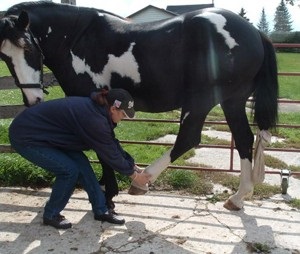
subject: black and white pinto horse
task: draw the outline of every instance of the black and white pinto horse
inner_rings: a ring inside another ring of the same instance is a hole
[[[267,38],[243,18],[227,10],[212,8],[187,13],[173,18],[155,22],[135,24],[111,13],[102,10],[43,2],[17,4],[10,8],[0,23],[1,56],[6,62],[23,94],[25,105],[31,105],[43,100],[43,86],[41,82],[42,70],[42,60],[53,72],[66,95],[89,96],[92,91],[105,87],[110,88],[122,87],[130,92],[135,100],[135,110],[147,112],[163,112],[181,108],[180,129],[174,146],[159,159],[145,169],[152,174],[151,182],[171,163],[188,150],[198,145],[201,140],[201,133],[206,116],[215,105],[220,104],[232,133],[241,159],[241,168],[240,185],[238,191],[227,200],[224,207],[233,210],[243,208],[243,198],[253,191],[254,184],[263,179],[263,166],[261,161],[265,142],[269,137],[267,130],[275,125],[277,120],[277,102],[278,90],[276,57],[273,46]],[[253,156],[254,137],[249,125],[245,110],[246,101],[252,94],[254,101],[254,120],[259,127],[257,149]],[[144,186],[138,186],[132,185],[143,190]]]

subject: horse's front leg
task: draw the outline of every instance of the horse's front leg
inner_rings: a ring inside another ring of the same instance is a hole
[[[194,97],[196,96],[191,96],[187,104],[182,108],[179,132],[175,143],[173,147],[167,151],[164,155],[146,168],[145,171],[151,175],[150,182],[153,183],[163,171],[167,168],[169,164],[173,162],[179,157],[186,152],[200,143],[201,137],[201,132],[206,116],[211,108],[212,108],[212,104],[203,102],[206,100],[199,98]],[[138,195],[145,194],[148,190],[148,186],[139,186],[133,181],[130,188],[128,193],[134,195]]]

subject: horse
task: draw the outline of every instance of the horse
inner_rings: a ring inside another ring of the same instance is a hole
[[[180,124],[175,144],[160,158],[145,169],[152,174],[151,183],[170,164],[187,151],[201,143],[201,133],[206,116],[215,105],[220,105],[233,136],[240,158],[241,169],[239,190],[224,203],[224,207],[230,210],[239,210],[243,208],[243,200],[253,189],[256,182],[262,181],[263,167],[263,150],[270,135],[268,130],[276,126],[278,110],[277,100],[278,96],[277,63],[273,45],[267,37],[242,17],[227,10],[216,8],[208,8],[186,13],[166,20],[142,23],[134,23],[110,12],[93,8],[79,7],[48,2],[20,3],[9,8],[0,23],[1,57],[5,60],[18,84],[22,83],[21,89],[24,95],[24,103],[28,105],[34,104],[42,101],[44,88],[41,82],[42,62],[51,69],[66,95],[89,96],[92,91],[103,88],[123,88],[129,91],[134,98],[136,111],[155,113],[181,109]],[[245,108],[249,96],[253,96],[253,119],[258,127],[258,152],[253,151],[254,136],[249,126]],[[131,194],[144,194],[147,190],[147,186],[131,185]]]

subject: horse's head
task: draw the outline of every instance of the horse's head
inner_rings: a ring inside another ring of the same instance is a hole
[[[27,12],[23,12],[18,16],[7,16],[0,19],[0,56],[6,63],[11,73],[15,80],[17,86],[21,89],[23,96],[23,101],[26,106],[30,106],[43,101],[43,91],[42,80],[43,70],[42,72],[43,64],[43,56],[39,46],[33,37],[29,29],[29,18]]]

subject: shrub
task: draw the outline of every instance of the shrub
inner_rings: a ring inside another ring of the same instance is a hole
[[[173,188],[178,189],[182,189],[192,187],[196,179],[196,177],[195,173],[190,171],[184,170],[172,170],[174,171],[170,171],[169,177],[167,181],[168,181],[168,185],[169,183]]]

